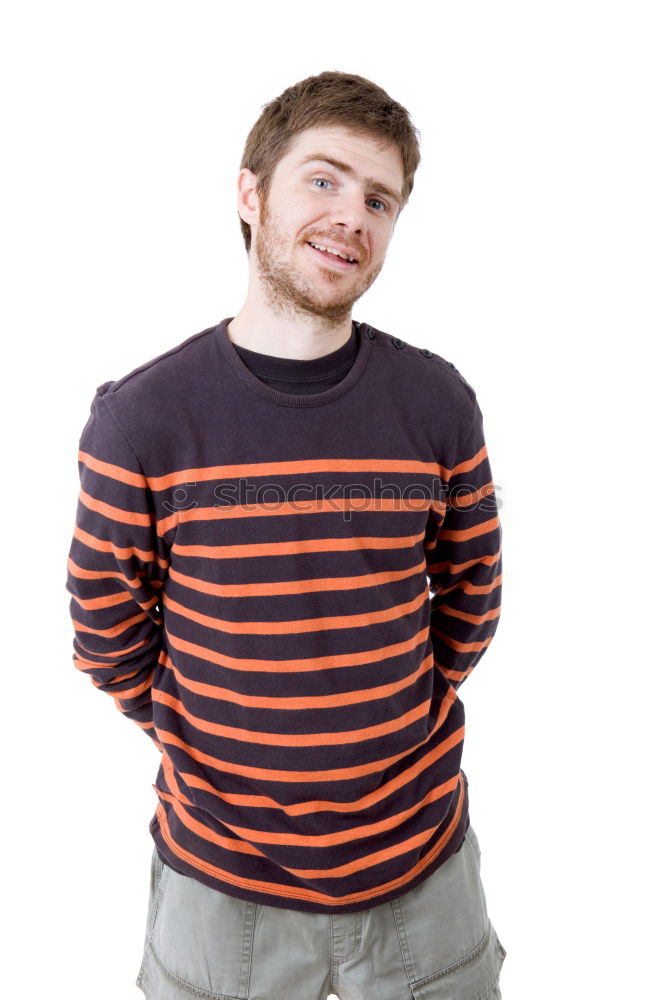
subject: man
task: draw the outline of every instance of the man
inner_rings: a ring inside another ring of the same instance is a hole
[[[162,755],[154,789],[159,803],[148,827],[154,842],[144,956],[136,983],[151,1000],[206,996],[311,1000],[332,994],[369,999],[499,997],[499,976],[505,952],[486,913],[478,840],[469,823],[467,778],[461,768],[465,712],[457,692],[487,648],[498,625],[501,585],[501,533],[479,406],[474,391],[449,363],[431,351],[350,318],[353,305],[377,278],[419,163],[418,141],[407,112],[380,88],[360,76],[328,71],[294,85],[267,106],[248,137],[238,181],[238,210],[249,261],[249,291],[240,311],[97,390],[80,442],[81,490],[68,567],[76,665],[148,734]]]

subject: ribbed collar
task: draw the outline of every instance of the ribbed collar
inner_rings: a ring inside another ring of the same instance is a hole
[[[302,408],[323,405],[338,399],[352,388],[360,378],[370,357],[372,342],[366,333],[366,325],[353,320],[355,329],[360,337],[360,342],[354,363],[342,380],[332,387],[320,393],[297,394],[287,393],[274,389],[256,377],[243,361],[241,354],[228,335],[228,326],[234,317],[228,317],[220,322],[216,328],[215,335],[225,358],[236,373],[249,388],[269,401],[278,405]],[[277,375],[303,366],[304,375],[312,362],[299,359],[287,359],[270,356],[270,368]],[[353,348],[351,339],[342,347],[323,358],[312,360],[323,364],[321,371],[316,365],[317,375],[323,374],[330,361],[334,371],[348,356],[347,352]],[[259,360],[269,357],[255,352],[248,352]]]

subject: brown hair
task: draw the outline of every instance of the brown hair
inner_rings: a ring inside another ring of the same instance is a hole
[[[337,125],[346,127],[358,134],[369,134],[379,140],[385,140],[383,149],[394,143],[402,157],[404,177],[400,210],[405,206],[413,188],[415,172],[420,162],[419,142],[421,134],[414,126],[406,109],[394,100],[381,88],[364,77],[337,71],[325,71],[318,75],[309,77],[284,90],[282,94],[262,106],[263,110],[247,137],[239,168],[247,167],[258,177],[257,190],[260,199],[267,199],[273,173],[278,163],[289,151],[297,135],[308,128]],[[251,244],[251,227],[239,216],[244,243],[249,254]]]

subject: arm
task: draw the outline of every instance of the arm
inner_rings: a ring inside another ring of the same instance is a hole
[[[70,613],[75,634],[73,660],[76,667],[91,678],[93,685],[112,696],[118,709],[142,728],[162,751],[152,720],[152,679],[164,641],[159,596],[168,572],[168,555],[156,534],[151,490],[133,449],[116,420],[103,394],[110,382],[99,388],[91,406],[91,414],[79,440],[79,465],[80,487],[74,531],[69,552],[66,588],[71,595]]]
[[[432,536],[426,543],[426,559],[431,591],[431,624],[430,631],[435,663],[457,690],[478,662],[494,636],[500,615],[502,568],[501,555],[501,531],[492,476],[484,438],[482,414],[474,396],[474,410],[470,427],[459,447],[459,457],[453,469],[443,469],[446,492],[446,512],[438,516]]]

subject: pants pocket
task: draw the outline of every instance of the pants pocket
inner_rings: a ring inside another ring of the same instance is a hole
[[[475,852],[480,863],[481,857],[481,851],[478,839],[476,833],[470,823],[466,832],[465,839],[469,841]]]
[[[158,854],[154,845],[151,858],[149,899],[146,926],[146,937],[151,938],[159,904],[161,893],[161,886],[163,874],[165,867],[164,863]]]
[[[485,894],[480,875],[480,851],[475,832],[469,827],[461,850],[449,857],[431,876],[409,893],[393,901],[394,915],[404,965],[414,1000],[441,1000],[442,996],[459,997],[468,1000],[487,1000],[497,985],[505,953],[487,913]]]
[[[165,866],[161,878],[150,946],[153,982],[156,976],[168,983],[168,990],[157,991],[159,996],[185,996],[192,990],[227,998],[246,997],[248,993],[252,948],[256,916],[256,904],[233,897]]]

